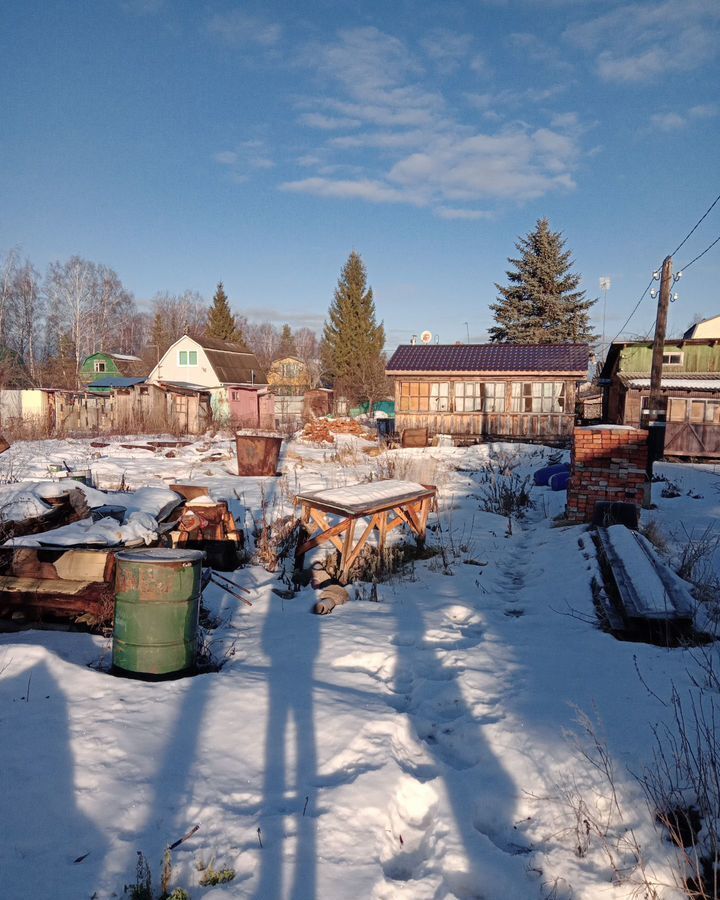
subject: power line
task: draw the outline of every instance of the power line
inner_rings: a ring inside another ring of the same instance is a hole
[[[678,252],[691,236],[720,200],[720,193],[714,200],[710,206],[693,227],[690,231],[672,253],[668,254],[672,257]]]
[[[644,298],[650,289],[655,279],[652,276],[649,282],[630,314],[621,328],[613,339],[610,344],[614,343],[623,332],[639,307]]]
[[[694,258],[690,262],[685,265],[681,267],[679,271],[681,272],[686,270],[714,247],[720,240],[720,234],[709,246]]]

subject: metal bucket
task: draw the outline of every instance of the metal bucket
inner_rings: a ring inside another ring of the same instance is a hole
[[[198,550],[151,549],[121,551],[116,556],[115,609],[113,639],[112,667],[120,673],[137,677],[166,677],[190,672],[195,667],[203,552]]]
[[[277,474],[279,456],[283,437],[248,433],[236,433],[236,440],[238,471],[238,476],[273,476]]]

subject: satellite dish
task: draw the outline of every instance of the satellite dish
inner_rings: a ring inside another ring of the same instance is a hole
[[[432,333],[427,330],[421,333],[420,337],[421,341],[425,344],[429,344],[432,339]]]

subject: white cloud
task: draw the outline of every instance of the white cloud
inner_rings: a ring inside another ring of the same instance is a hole
[[[342,30],[330,45],[315,45],[304,54],[303,63],[314,67],[323,84],[323,96],[301,99],[301,124],[330,132],[340,120],[350,120],[355,127],[352,134],[330,135],[321,145],[305,152],[303,162],[311,170],[306,177],[285,181],[280,189],[334,199],[360,199],[375,203],[399,203],[431,207],[439,217],[474,220],[489,214],[474,205],[494,200],[515,202],[535,198],[552,191],[572,189],[582,127],[576,113],[559,114],[547,127],[533,127],[522,121],[501,128],[480,129],[461,120],[420,63],[403,42],[372,27]],[[537,120],[539,103],[562,92],[564,84],[465,97],[466,101],[490,114],[490,105],[499,104],[509,108],[533,103],[533,118]],[[463,58],[472,61],[472,39],[466,35],[434,31],[422,43],[425,61]]]
[[[285,309],[278,309],[270,307],[248,307],[243,309],[243,313],[250,321],[259,322],[266,322],[287,323],[297,328],[307,327],[314,331],[322,327],[326,318],[325,313],[292,312]]]
[[[689,71],[702,67],[717,54],[720,5],[716,0],[665,0],[661,2],[623,4],[608,13],[568,27],[564,33],[565,38],[580,48],[595,54],[595,62],[598,73],[604,80],[622,83],[637,83],[655,81],[675,73]]]
[[[216,152],[213,156],[213,160],[218,164],[230,170],[230,178],[237,183],[242,183],[247,180],[249,170],[264,170],[274,168],[276,163],[269,157],[266,151],[264,142],[259,140],[248,140],[238,144],[235,150],[224,150]]]
[[[687,124],[687,120],[682,116],[672,111],[667,113],[661,113],[650,115],[650,123],[652,128],[664,131],[671,131],[683,127]]]
[[[450,74],[456,71],[467,57],[473,42],[472,36],[468,34],[462,34],[439,28],[432,31],[419,42],[427,56],[441,74]]]
[[[535,34],[530,32],[516,33],[508,35],[508,42],[515,51],[525,59],[537,64],[551,67],[557,70],[567,72],[574,68],[562,55],[557,46],[546,43]]]
[[[337,199],[359,199],[375,203],[407,203],[412,202],[417,205],[423,205],[419,197],[413,202],[408,193],[369,179],[349,180],[336,180],[320,177],[315,177],[281,184],[280,189],[286,191],[312,194],[321,197]]]
[[[500,91],[479,93],[465,93],[464,98],[469,105],[484,112],[490,111],[499,115],[506,112],[508,108],[514,110],[521,106],[541,104],[557,97],[568,89],[567,83],[556,83],[541,88],[537,87],[518,90],[504,89]]]
[[[340,117],[328,116],[321,113],[306,113],[301,115],[299,121],[306,126],[322,130],[336,130],[352,128],[356,128],[360,126],[361,122],[357,119],[346,117]]]
[[[263,47],[272,47],[279,42],[282,32],[280,25],[249,14],[238,9],[222,14],[214,14],[207,23],[207,29],[209,33],[226,43],[234,46],[255,45]]]
[[[717,116],[719,111],[715,105],[711,104],[702,104],[691,107],[683,114],[673,111],[652,114],[650,117],[650,125],[652,129],[666,131],[672,131],[687,127],[694,120],[703,120]]]
[[[492,198],[523,200],[532,199],[559,188],[573,188],[573,182],[568,170],[577,153],[573,141],[546,128],[532,133],[515,131],[497,135],[476,134],[469,138],[463,137],[438,139],[433,147],[410,155],[396,164],[388,174],[389,180],[411,190],[425,189],[437,198],[464,201]]]
[[[719,113],[718,105],[713,104],[700,104],[689,108],[688,113],[690,117],[704,119],[716,117]]]
[[[484,54],[480,53],[476,53],[470,61],[469,68],[477,75],[482,76],[486,76],[490,74],[491,68]]]
[[[435,210],[435,214],[440,218],[448,220],[472,220],[489,219],[493,217],[493,213],[486,211],[461,208],[439,207]]]
[[[234,151],[220,151],[213,156],[214,160],[221,165],[228,165],[228,166],[236,164],[238,160],[238,154]]]
[[[401,131],[369,131],[358,135],[335,137],[328,143],[333,147],[343,149],[365,148],[384,149],[406,149],[410,147],[416,147],[424,141],[431,139],[433,132],[424,130],[413,130]]]

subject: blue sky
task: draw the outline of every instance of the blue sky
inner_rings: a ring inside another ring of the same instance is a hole
[[[666,0],[632,3],[542,0],[244,3],[168,0],[24,1],[1,4],[0,26],[0,253],[18,244],[41,270],[51,260],[77,254],[113,267],[142,304],[159,290],[197,289],[209,297],[222,278],[235,310],[254,318],[320,328],[342,266],[352,248],[363,256],[390,347],[427,328],[445,342],[466,338],[482,340],[492,319],[489,311],[517,240],[543,215],[565,235],[589,295],[598,296],[598,277],[608,275],[607,337],[614,337],[657,267],[720,192],[720,4],[715,0]],[[695,314],[720,314],[720,244],[687,271],[671,309],[670,331],[684,328]],[[720,232],[720,203],[675,258],[676,268],[706,247]],[[627,331],[644,334],[654,321],[654,301],[647,297]]]

